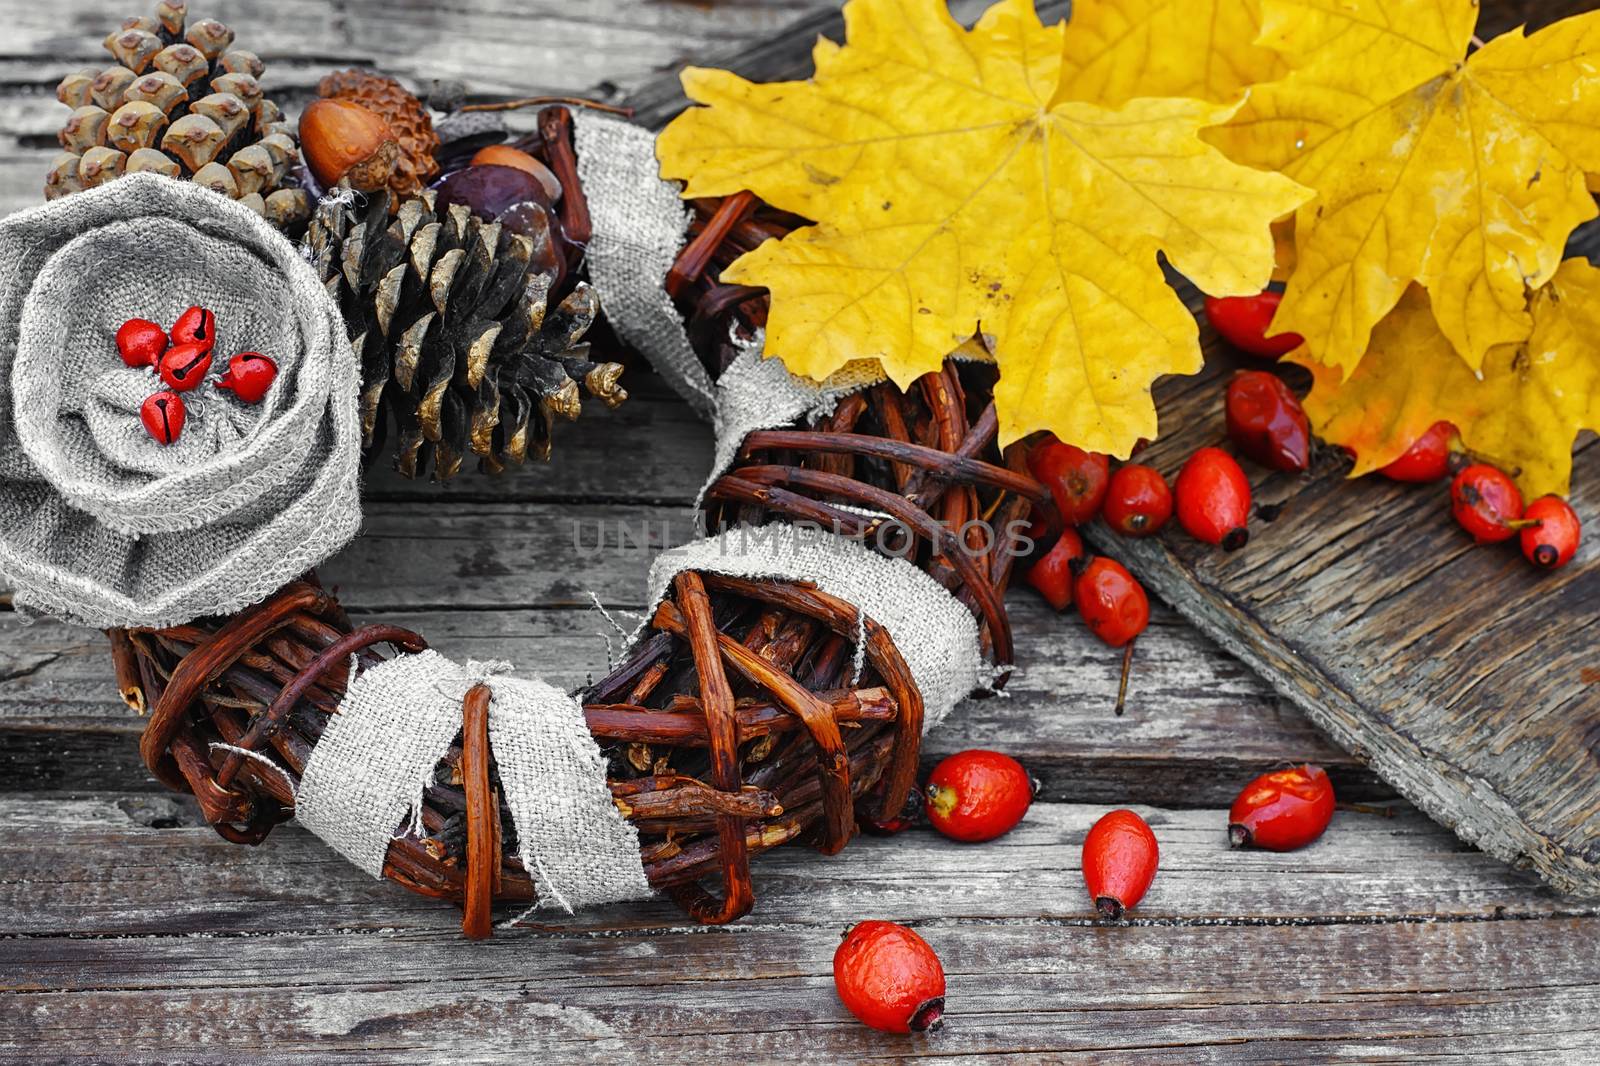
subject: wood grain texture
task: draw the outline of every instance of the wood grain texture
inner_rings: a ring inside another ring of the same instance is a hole
[[[265,1058],[308,1050],[366,1061],[457,1055],[474,1062],[525,1061],[532,1041],[546,1061],[852,1061],[980,1054],[1036,1062],[1089,1052],[1099,1061],[1266,1061],[1463,1054],[1473,1044],[1563,1062],[1594,1043],[1600,994],[1600,917],[1444,835],[1413,812],[1386,819],[1342,812],[1324,840],[1294,856],[1228,852],[1222,811],[1142,809],[1162,841],[1164,867],[1134,919],[1111,927],[1093,921],[1072,856],[1101,807],[1039,803],[1012,835],[985,847],[962,846],[927,832],[860,841],[830,860],[796,847],[764,855],[756,864],[765,892],[755,915],[731,928],[689,927],[667,902],[529,923],[484,945],[461,941],[451,913],[363,876],[299,831],[284,831],[260,849],[239,849],[188,823],[181,804],[99,793],[76,798],[0,796],[0,818],[32,839],[0,841],[0,921],[5,928],[0,1055],[67,1054],[111,1047],[169,1062]],[[828,964],[839,932],[866,910],[910,922],[940,951],[950,975],[948,1027],[926,1040],[886,1037],[852,1023],[833,994]]]

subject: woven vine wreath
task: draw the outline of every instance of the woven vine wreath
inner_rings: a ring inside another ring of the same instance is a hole
[[[354,534],[362,421],[361,366],[341,326],[338,286],[324,288],[313,261],[244,206],[163,176],[137,174],[0,222],[0,382],[29,379],[25,365],[114,368],[117,315],[171,316],[175,307],[149,305],[168,274],[122,273],[117,301],[62,343],[39,324],[60,319],[69,290],[45,282],[68,274],[87,240],[109,256],[133,255],[140,206],[152,204],[206,266],[182,273],[182,302],[217,304],[219,343],[272,350],[289,372],[250,421],[208,393],[201,419],[230,424],[180,455],[107,428],[154,385],[130,369],[105,402],[100,381],[62,390],[45,413],[13,418],[22,396],[0,393],[0,564],[20,607],[107,629],[121,697],[147,718],[140,753],[162,783],[195,796],[204,818],[229,840],[253,845],[293,817],[361,867],[424,895],[461,902],[467,936],[489,936],[493,903],[573,908],[669,893],[701,922],[730,922],[753,906],[750,856],[790,841],[837,853],[860,827],[896,819],[913,791],[922,734],[969,694],[1002,682],[1013,644],[1002,600],[1015,552],[987,531],[1016,528],[1049,500],[1015,449],[997,449],[992,365],[952,360],[905,392],[856,367],[815,385],[760,357],[765,293],[716,282],[719,267],[796,222],[746,196],[685,206],[657,176],[650,133],[614,118],[575,111],[576,165],[560,175],[563,210],[593,220],[584,265],[611,328],[718,424],[717,460],[701,502],[708,537],[662,554],[650,572],[650,611],[618,666],[576,698],[496,663],[456,664],[429,650],[424,636],[389,624],[355,626],[309,569]],[[153,501],[258,474],[270,493],[172,509],[182,520],[98,506],[103,498]],[[242,263],[271,277],[276,331],[256,337],[244,280],[229,272]],[[276,560],[272,588],[233,581],[244,555]],[[290,431],[315,433],[316,447],[283,457],[257,444]],[[188,556],[159,548],[169,526],[206,549]],[[103,484],[69,484],[71,469],[97,471]],[[186,594],[152,601],[152,590],[177,582]],[[133,218],[119,237],[106,217]]]

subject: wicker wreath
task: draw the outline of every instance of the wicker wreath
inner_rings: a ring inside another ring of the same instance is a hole
[[[678,574],[625,661],[581,695],[585,721],[606,759],[608,787],[616,807],[638,831],[645,878],[704,923],[734,921],[753,906],[750,855],[801,839],[830,854],[844,847],[858,828],[894,821],[913,795],[924,716],[923,696],[889,632],[851,604],[804,581],[756,580],[688,570]],[[708,488],[704,504],[708,528],[804,520],[871,541],[886,522],[900,540],[892,548],[945,586],[977,618],[983,651],[997,667],[1012,662],[1012,639],[1002,599],[1015,557],[999,543],[980,549],[955,534],[979,517],[1000,525],[1049,509],[1047,491],[1028,474],[1019,448],[997,449],[992,366],[949,362],[905,392],[885,382],[847,396],[818,425],[751,433],[735,465]],[[295,791],[308,759],[345,694],[352,669],[383,662],[378,646],[414,654],[428,647],[423,636],[391,624],[353,627],[334,596],[309,574],[236,615],[167,628],[108,630],[120,693],[129,706],[149,716],[140,747],[147,766],[167,786],[194,794],[205,819],[229,841],[255,845],[294,814]],[[462,700],[460,734],[436,770],[419,816],[397,828],[382,873],[417,893],[462,903],[467,936],[489,936],[493,902],[534,902],[535,880],[521,862],[488,735],[490,688],[480,682]],[[700,355],[714,376],[733,359],[736,338],[764,324],[765,292],[716,283],[716,269],[756,243],[791,229],[795,221],[743,195],[696,205],[690,235],[667,281]],[[583,191],[569,175],[563,195],[581,210]],[[865,669],[854,670],[859,640]]]

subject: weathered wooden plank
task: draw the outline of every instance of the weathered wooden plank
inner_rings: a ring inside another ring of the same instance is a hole
[[[1159,604],[1136,656],[1128,714],[1112,716],[1121,654],[1097,642],[1074,617],[1055,615],[1029,590],[1014,590],[1009,599],[1021,666],[1008,684],[1005,697],[968,701],[945,727],[929,735],[924,756],[928,762],[973,745],[1005,750],[1026,761],[1053,800],[1143,802],[1181,806],[1228,803],[1241,783],[1273,763],[1313,759],[1330,768],[1340,794],[1349,799],[1383,799],[1389,791],[1232,659]],[[148,779],[132,739],[143,724],[118,702],[101,636],[46,621],[24,627],[14,618],[0,618],[0,790],[139,787]],[[357,613],[422,631],[439,651],[458,659],[507,660],[572,689],[605,672],[608,634],[615,652],[622,639],[596,611],[513,607],[485,610],[456,598],[445,610],[366,612],[353,600]],[[636,606],[643,582],[635,580],[622,603]],[[450,599],[447,575],[429,595]],[[518,587],[535,579],[531,571],[506,579]]]
[[[175,828],[177,800],[101,794],[86,797],[0,796],[0,819],[14,830],[0,840],[0,1013],[0,1052],[81,1055],[103,1046],[185,1062],[187,1055],[359,1052],[494,1061],[530,1039],[560,1061],[625,1052],[630,1061],[892,1057],[916,1053],[1050,1055],[1074,1050],[1112,1052],[1145,1062],[1158,1045],[1184,1046],[1186,1062],[1212,1055],[1277,1062],[1288,1054],[1407,1054],[1474,1037],[1502,1049],[1578,1050],[1594,1038],[1584,1019],[1600,1004],[1600,920],[1407,811],[1390,820],[1343,812],[1318,844],[1291,856],[1227,850],[1220,811],[1145,811],[1163,846],[1163,867],[1133,922],[1110,928],[1092,920],[1076,867],[1082,835],[1103,807],[1037,804],[1013,834],[984,846],[962,846],[921,830],[889,840],[864,839],[830,860],[784,848],[757,861],[758,910],[729,929],[692,928],[665,902],[540,920],[478,945],[459,940],[451,908],[414,898],[358,873],[300,830],[283,829],[259,849],[237,849],[204,829]],[[838,931],[867,912],[912,922],[940,950],[951,978],[949,1027],[926,1041],[889,1040],[849,1022],[833,997],[827,966]]]
[[[0,843],[0,926],[10,934],[112,936],[390,929],[447,932],[460,923],[452,907],[411,895],[362,873],[299,828],[283,828],[259,848],[241,848],[192,823],[189,800],[159,793],[98,791],[86,795],[0,794],[0,815],[12,830]],[[1525,874],[1467,847],[1402,803],[1393,817],[1341,810],[1324,838],[1300,852],[1281,854],[1227,848],[1225,809],[1140,808],[1159,837],[1162,859],[1156,884],[1136,912],[1139,922],[1169,924],[1522,919],[1600,915],[1600,904],[1563,898]],[[800,925],[833,928],[849,922],[868,898],[874,912],[923,921],[1016,916],[1085,926],[1094,922],[1078,866],[1083,835],[1107,806],[1038,802],[1012,833],[983,845],[963,845],[921,828],[890,838],[861,837],[837,857],[824,858],[803,847],[777,849],[759,858],[754,869],[758,906],[745,929]],[[596,935],[612,929],[689,931],[696,928],[673,903],[663,900],[535,919],[536,935]]]
[[[1597,1038],[1600,920],[1194,925],[1155,923],[1108,928],[1038,917],[982,915],[916,922],[943,956],[949,972],[948,1024],[936,1034],[916,1039],[873,1033],[848,1018],[833,993],[829,964],[839,927],[803,924],[704,930],[684,937],[615,930],[575,934],[509,935],[481,944],[464,943],[452,931],[126,939],[26,938],[3,943],[14,976],[3,996],[11,1022],[0,1033],[0,1051],[93,1056],[108,1047],[176,1062],[267,1055],[355,1053],[417,1062],[526,1060],[530,1045],[554,1061],[849,1061],[1007,1053],[1032,1062],[1096,1051],[1096,1061],[1142,1062],[1165,1050],[1176,1061],[1283,1061],[1288,1058],[1410,1058],[1441,1049],[1542,1052],[1546,1061],[1579,1061]]]

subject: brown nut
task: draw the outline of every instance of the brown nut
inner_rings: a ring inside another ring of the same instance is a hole
[[[233,199],[239,196],[240,190],[232,172],[229,168],[218,162],[211,162],[200,168],[191,179],[194,183]]]
[[[187,90],[174,76],[164,71],[151,71],[137,78],[124,92],[124,99],[128,102],[145,102],[153,105],[169,116],[177,105],[188,98]]]
[[[399,155],[398,144],[385,119],[348,99],[324,98],[310,102],[302,114],[299,127],[300,141],[306,162],[320,185],[330,189],[346,177],[357,190],[371,191],[385,186],[394,171]]]
[[[497,165],[511,167],[525,171],[537,179],[552,204],[562,196],[562,188],[554,173],[544,164],[528,153],[507,145],[487,145],[472,156],[469,165]]]
[[[262,98],[262,91],[256,78],[245,72],[232,72],[220,75],[212,79],[211,86],[214,92],[230,94],[237,97],[252,113]]]
[[[181,0],[162,0],[156,7],[156,16],[167,33],[175,37],[182,34],[187,16],[187,4]]]
[[[102,108],[91,104],[76,108],[58,133],[58,141],[64,149],[81,155],[92,147],[106,144],[110,114]]]
[[[178,163],[164,153],[154,148],[140,148],[130,153],[124,170],[125,174],[149,172],[173,178],[179,178],[182,172]]]
[[[76,191],[80,191],[83,187],[78,171],[80,163],[80,156],[69,152],[61,152],[53,161],[50,169],[46,174],[44,192],[46,200],[52,200]]]
[[[77,108],[93,103],[90,95],[93,82],[99,75],[99,69],[87,68],[66,75],[57,86],[56,94],[59,101],[71,108]]]
[[[185,41],[200,50],[208,60],[214,60],[224,53],[234,40],[234,33],[228,26],[214,19],[201,19],[189,25],[185,34]]]
[[[115,31],[105,39],[104,46],[117,60],[119,64],[138,74],[143,72],[157,54],[163,50],[163,44],[160,38],[147,30],[135,28]]]
[[[209,72],[209,63],[200,51],[188,43],[176,43],[159,51],[152,61],[155,68],[172,75],[185,87],[193,84]]]
[[[90,94],[92,102],[109,112],[115,112],[124,101],[124,93],[127,88],[136,78],[133,72],[125,67],[115,66],[106,69],[97,75],[90,87]]]
[[[302,223],[310,218],[312,207],[311,195],[304,189],[296,189],[279,189],[266,197],[265,206],[265,216],[269,222],[281,229]]]
[[[205,96],[191,105],[191,113],[203,115],[217,124],[224,132],[226,138],[230,139],[249,124],[250,111],[239,98],[228,93],[218,92]]]
[[[241,195],[272,190],[278,179],[276,162],[270,152],[258,144],[252,144],[240,149],[232,155],[227,164],[234,176]]]
[[[127,157],[122,152],[106,147],[93,147],[83,154],[79,164],[79,178],[85,188],[93,188],[123,175]]]
[[[264,64],[255,53],[245,50],[234,49],[225,53],[218,62],[219,68],[226,73],[245,73],[259,80],[264,71]]]
[[[171,125],[161,142],[162,150],[179,159],[192,174],[214,159],[227,140],[223,130],[212,120],[202,115],[192,113],[182,117]]]
[[[152,146],[161,130],[167,123],[167,116],[154,104],[139,101],[125,104],[112,114],[108,127],[107,138],[109,143],[124,152],[131,153],[139,149]]]

